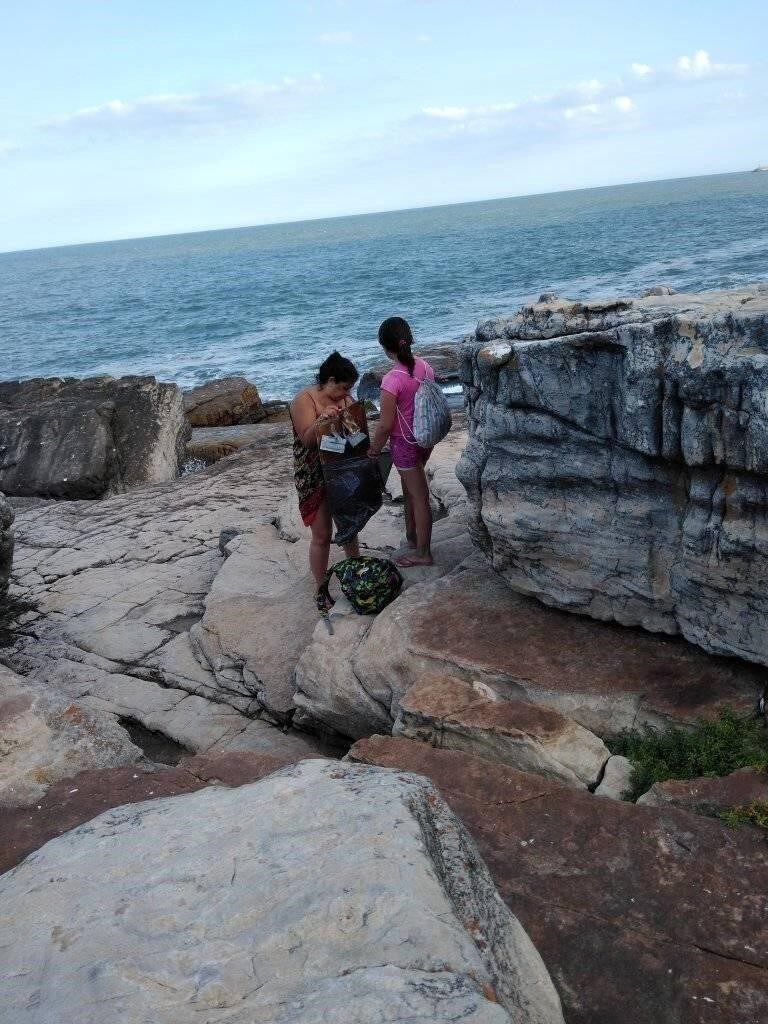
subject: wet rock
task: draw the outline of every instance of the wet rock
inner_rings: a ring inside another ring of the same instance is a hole
[[[117,767],[132,764],[142,759],[142,751],[129,741],[129,737],[112,716],[70,700],[36,681],[22,678],[0,665],[0,807],[18,807],[38,802],[52,784],[85,769]]]
[[[768,878],[768,847],[763,838],[671,807],[659,809],[600,799],[560,783],[467,755],[400,738],[376,737],[356,743],[349,757],[429,777],[474,837],[504,900],[532,937],[559,991],[568,1024],[755,1024],[768,1018],[768,928],[764,902]]]
[[[197,428],[224,427],[256,423],[265,418],[266,412],[260,398],[257,388],[243,377],[229,377],[212,381],[185,392],[183,397],[184,411],[191,426]]]
[[[678,633],[710,652],[768,664],[768,423],[764,398],[768,382],[768,296],[758,287],[731,292],[670,295],[662,288],[641,299],[589,302],[557,299],[524,307],[516,316],[482,323],[461,353],[461,373],[470,403],[470,442],[458,470],[473,503],[472,534],[513,589],[565,610],[662,633]]]
[[[74,499],[101,497],[106,494],[122,493],[145,484],[172,479],[178,475],[189,431],[183,412],[181,393],[175,385],[159,383],[152,377],[98,377],[81,380],[52,378],[0,383],[0,489],[8,495]]]
[[[423,741],[437,747],[461,750],[524,770],[586,787],[596,783],[610,754],[602,740],[575,722],[550,708],[512,699],[505,700],[489,685],[477,682],[472,683],[441,675],[420,678],[399,700],[399,714],[393,728],[393,734]]]
[[[436,1021],[463,1020],[486,1024],[559,1024],[563,1020],[557,996],[534,946],[499,897],[471,840],[433,788],[423,779],[364,766],[308,761],[236,790],[217,788],[115,809],[49,843],[0,880],[3,908],[0,944],[7,952],[2,966],[4,996],[0,1020],[20,1024],[45,1017],[62,1020],[102,1019],[107,999],[111,1018],[179,1024],[225,1013],[229,1022],[271,1022]],[[44,980],[28,970],[29,962],[48,964]]]

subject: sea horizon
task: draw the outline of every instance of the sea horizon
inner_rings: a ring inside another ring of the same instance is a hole
[[[152,375],[187,388],[223,376],[240,375],[254,381],[265,399],[285,399],[312,380],[317,366],[332,348],[342,350],[364,370],[382,358],[375,334],[380,321],[396,312],[411,321],[418,345],[456,340],[473,330],[479,320],[509,314],[547,290],[571,298],[630,296],[658,284],[684,291],[734,287],[768,278],[768,174],[749,171],[577,189],[479,201],[25,250],[0,254],[0,355],[6,380],[39,376]]]
[[[513,200],[540,198],[568,194],[615,189],[640,185],[661,184],[766,172],[766,166],[761,165],[752,169],[660,178],[643,178],[591,186],[576,186],[553,190],[507,194],[452,202],[362,211],[297,219],[261,221],[257,223],[227,225],[210,228],[190,229],[178,232],[165,232],[62,243],[44,246],[24,247],[16,249],[0,249],[0,257],[26,253],[143,241],[213,234],[221,232],[249,231],[266,228],[336,221],[435,210],[439,210]]]

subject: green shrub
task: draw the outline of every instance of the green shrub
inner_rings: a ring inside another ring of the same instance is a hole
[[[673,727],[661,732],[647,725],[639,730],[626,731],[606,743],[612,753],[621,754],[629,759],[633,766],[628,798],[635,800],[655,783],[671,779],[686,779],[707,776],[724,776],[742,767],[752,766],[768,771],[768,731],[760,720],[738,718],[730,708],[723,707],[714,720],[701,720],[692,731],[686,731]]]
[[[768,840],[768,801],[755,801],[748,805],[732,808],[719,814],[720,818],[727,824],[736,827],[747,825],[753,825],[763,830]]]

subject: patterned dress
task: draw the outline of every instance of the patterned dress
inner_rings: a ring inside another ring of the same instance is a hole
[[[291,417],[294,437],[293,443],[294,473],[295,484],[299,500],[299,509],[304,525],[308,527],[312,525],[326,496],[325,481],[318,448],[305,446],[298,433]],[[312,401],[316,415],[319,415],[320,411],[310,390],[306,391]],[[348,399],[346,404],[351,404]]]

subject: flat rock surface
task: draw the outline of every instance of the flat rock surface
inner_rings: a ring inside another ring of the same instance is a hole
[[[134,745],[112,716],[72,701],[36,680],[22,678],[0,665],[0,808],[31,805],[38,802],[53,783],[88,768],[112,768],[132,764],[143,759],[141,750]]]
[[[75,499],[100,497],[108,493],[119,493],[154,482],[172,479],[179,473],[189,429],[183,413],[181,392],[175,385],[160,383],[152,377],[125,377],[117,379],[105,376],[81,380],[55,378],[0,382],[0,489],[8,495]]]
[[[488,685],[477,682],[472,683],[443,675],[421,677],[400,699],[398,716],[393,729],[394,734],[420,740],[436,747],[461,750],[524,770],[583,786],[591,786],[597,782],[609,757],[609,752],[602,740],[575,722],[550,708],[519,700],[506,700]]]
[[[3,998],[0,1021],[7,1024],[44,1019],[182,1024],[200,1019],[303,1024],[462,1020],[485,1024],[559,1024],[562,1019],[558,998],[535,947],[500,898],[468,835],[427,781],[399,773],[317,760],[303,763],[236,790],[213,787],[195,793],[117,808],[47,844],[0,880]],[[29,963],[45,964],[43,971],[29,971]]]
[[[593,621],[554,610],[513,592],[499,576],[478,560],[469,560],[443,578],[415,585],[379,616],[354,656],[354,669],[368,695],[396,715],[400,697],[423,675],[436,673],[487,683],[502,696],[550,706],[603,738],[644,721],[657,726],[667,723],[693,724],[699,717],[712,715],[724,703],[743,713],[753,710],[763,686],[762,671],[743,663],[710,657],[685,642]]]
[[[172,768],[144,764],[121,768],[106,768],[83,771],[54,783],[33,804],[23,807],[0,807],[0,831],[4,838],[0,850],[0,873],[7,871],[50,840],[69,831],[114,807],[195,791],[208,785],[238,786],[255,781],[293,762],[294,758],[261,754],[251,751],[188,757]]]
[[[511,316],[481,323],[462,351],[462,375],[470,405],[470,443],[458,471],[473,500],[473,534],[514,589],[566,610],[659,632],[679,633],[708,651],[768,664],[768,365],[768,284],[738,290],[697,294],[648,294],[642,298],[580,302],[549,296]]]
[[[762,838],[674,808],[656,809],[596,798],[559,783],[454,751],[438,750],[407,739],[375,737],[355,743],[350,756],[365,762],[419,773],[432,780],[474,837],[504,899],[532,936],[557,986],[568,1024],[758,1024],[768,1018],[768,847]]]
[[[724,777],[709,777],[686,780],[668,780],[654,785],[638,799],[638,803],[654,807],[675,806],[697,813],[712,815],[737,807],[744,807],[756,802],[768,804],[768,773],[745,767]]]
[[[186,449],[186,458],[191,459],[200,459],[208,464],[261,442],[275,429],[279,437],[284,433],[284,427],[279,424],[266,424],[254,423],[230,426],[194,428]]]

